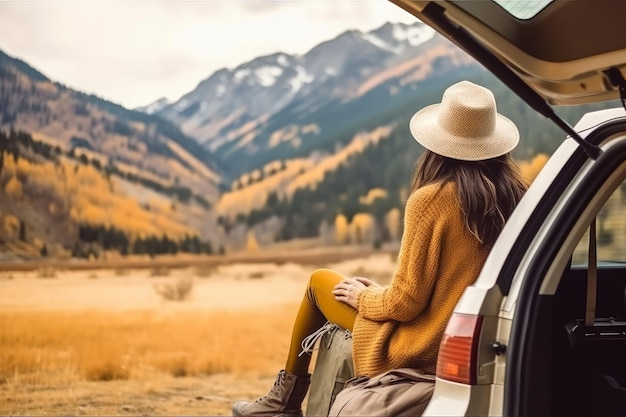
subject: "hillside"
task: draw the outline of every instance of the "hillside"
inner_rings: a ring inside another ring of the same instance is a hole
[[[277,161],[239,176],[231,185],[231,191],[225,193],[217,207],[221,222],[234,234],[238,234],[240,244],[244,245],[247,238],[243,230],[253,230],[257,238],[264,244],[296,238],[319,237],[326,245],[341,242],[378,244],[399,237],[400,221],[415,162],[422,150],[412,138],[408,129],[408,122],[415,110],[439,100],[444,89],[461,78],[431,76],[425,81],[412,84],[420,94],[408,95],[404,101],[387,106],[387,112],[379,112],[375,118],[362,120],[360,125],[364,130],[346,130],[344,138],[332,138],[333,149],[312,151],[308,156],[282,160],[283,170],[278,170]],[[532,180],[548,157],[563,140],[564,134],[549,121],[535,112],[498,80],[479,67],[469,70],[461,77],[489,87],[495,94],[499,111],[515,121],[521,132],[522,140],[514,155],[527,179]],[[585,112],[605,108],[606,104],[558,108],[557,112],[572,124]],[[366,130],[370,123],[380,127]],[[268,229],[275,231],[268,236]]]
[[[517,157],[529,158],[538,153],[551,153],[559,143],[561,132],[539,116],[464,52],[419,21],[409,25],[389,23],[369,32],[349,31],[316,46],[302,56],[279,53],[255,58],[232,69],[225,68],[215,72],[179,100],[169,104],[161,99],[144,108],[173,122],[205,148],[213,152],[223,165],[226,184],[268,165],[286,160],[308,158],[316,161],[320,155],[331,154],[349,144],[358,133],[371,131],[381,126],[403,126],[408,120],[407,114],[439,100],[444,89],[460,79],[474,79],[492,89],[498,98],[499,109],[518,124],[526,140],[522,142]],[[563,108],[567,120],[573,120],[585,110]]]
[[[219,246],[215,218],[209,209],[218,201],[222,179],[215,158],[171,123],[158,117],[130,110],[95,96],[76,91],[51,80],[24,62],[0,52],[0,198],[0,253],[31,257],[46,253],[54,256],[80,252],[96,254],[108,249],[126,253],[133,249],[132,245],[145,239],[162,240],[175,239],[178,244],[192,238]]]
[[[381,113],[387,113],[415,93],[416,83],[423,81],[436,73],[439,78],[453,77],[476,64],[427,26],[417,22],[411,25],[390,23],[366,33],[352,30],[320,44],[301,56],[280,53],[256,58],[231,70],[218,70],[181,99],[155,112],[174,123],[218,157],[231,179],[276,160],[307,156],[316,151],[332,151],[337,144],[346,145],[358,130],[368,131],[386,123],[376,120]]]
[[[28,133],[13,130],[6,132],[0,131],[0,250],[0,258],[51,256],[56,257],[102,257],[108,250],[121,254],[147,254],[212,251],[215,244],[215,221],[205,207],[193,201],[182,201],[180,196],[174,198],[152,191],[125,177],[111,174],[82,156],[64,154],[60,148],[34,139]]]
[[[127,166],[133,167],[133,174],[151,179],[163,187],[183,187],[213,203],[218,198],[218,186],[221,179],[216,161],[193,140],[186,136],[175,126],[160,118],[129,110],[98,97],[73,90],[51,80],[22,61],[8,56],[0,51],[0,129],[7,131],[11,129],[26,131],[53,146],[59,146],[63,152],[85,153],[91,158],[97,158],[102,165],[108,165],[124,171]]]
[[[278,248],[344,245],[379,247],[386,242],[397,243],[402,229],[402,212],[414,163],[422,150],[408,133],[408,120],[417,109],[439,101],[446,87],[464,78],[491,88],[497,98],[498,111],[512,119],[519,127],[523,138],[514,155],[530,181],[565,135],[533,111],[502,84],[462,52],[418,23],[414,25],[387,24],[370,32],[349,31],[319,45],[301,57],[279,53],[216,72],[174,104],[161,99],[137,112],[52,81],[23,61],[0,54],[0,257],[151,255],[182,252],[200,253],[256,251],[272,246]],[[604,105],[556,109],[565,119],[573,123],[584,112]]]

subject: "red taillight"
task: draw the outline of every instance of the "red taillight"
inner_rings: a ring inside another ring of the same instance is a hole
[[[444,379],[456,382],[472,385],[476,384],[476,371],[478,341],[482,320],[482,316],[454,313],[448,323],[441,342],[438,358],[437,367],[437,376]]]

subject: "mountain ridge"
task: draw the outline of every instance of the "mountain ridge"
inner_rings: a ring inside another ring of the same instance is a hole
[[[180,164],[189,165],[184,160],[189,158],[176,156],[177,152],[170,149],[169,142],[181,148],[191,156],[196,155],[210,170],[219,171],[217,161],[211,161],[210,153],[198,145],[196,141],[183,134],[175,125],[165,119],[129,109],[95,95],[74,90],[59,82],[53,81],[20,59],[12,57],[0,50],[0,129],[14,128],[51,137],[65,151],[78,145],[100,151],[110,159],[131,162],[132,156],[122,150],[145,146],[149,153],[160,154],[165,157],[177,159]],[[144,161],[148,169],[158,171],[157,165]],[[118,143],[114,147],[107,144],[112,141]],[[216,187],[215,180],[208,178]]]
[[[290,153],[302,155],[301,149],[315,147],[317,142],[323,148],[326,141],[348,129],[359,130],[353,125],[328,124],[328,109],[340,109],[346,104],[354,108],[371,109],[372,96],[380,100],[380,107],[391,105],[418,81],[430,73],[431,61],[444,60],[451,65],[442,64],[441,73],[457,73],[464,68],[476,64],[450,43],[421,22],[410,24],[388,22],[370,31],[348,30],[329,40],[321,42],[302,55],[292,55],[282,52],[256,57],[231,69],[222,68],[200,82],[196,88],[155,113],[175,124],[209,150],[223,163],[230,179],[248,170],[257,168],[273,159],[290,157]],[[402,78],[420,66],[422,74],[406,83]],[[436,46],[438,54],[426,54],[426,59],[416,60],[422,53]],[[390,67],[396,68],[398,73],[376,80],[375,77],[384,72],[391,74]],[[280,157],[272,158],[271,154],[280,149]]]
[[[389,23],[369,32],[349,31],[309,49],[306,58],[278,52],[259,57],[230,69],[220,69],[198,83],[198,87],[174,102],[132,110],[99,97],[74,90],[50,79],[23,61],[0,52],[0,146],[11,146],[21,140],[18,151],[0,152],[0,193],[0,249],[21,240],[22,223],[29,243],[44,253],[42,243],[67,246],[75,240],[79,253],[116,248],[122,253],[159,253],[210,247],[237,250],[297,238],[318,238],[331,244],[333,233],[350,225],[353,242],[378,242],[394,235],[396,228],[385,225],[389,215],[396,226],[406,197],[408,179],[419,150],[408,131],[408,119],[415,110],[439,101],[444,88],[464,78],[493,90],[500,112],[515,121],[525,139],[514,155],[527,160],[539,152],[551,153],[562,133],[541,118],[475,61],[444,38],[429,31],[425,26]],[[567,121],[581,113],[567,108]]]

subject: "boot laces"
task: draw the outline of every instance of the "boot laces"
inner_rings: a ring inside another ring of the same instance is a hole
[[[259,403],[264,401],[267,398],[274,398],[279,397],[283,387],[285,378],[285,374],[284,372],[280,372],[274,382],[274,384],[269,393],[255,401],[255,403]]]

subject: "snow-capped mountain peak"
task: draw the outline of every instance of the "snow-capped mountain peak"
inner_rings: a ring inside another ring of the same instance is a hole
[[[331,103],[346,102],[357,97],[362,90],[361,85],[376,85],[386,78],[371,79],[376,75],[421,53],[421,45],[433,38],[435,31],[420,22],[412,24],[388,23],[372,31],[348,30],[329,40],[317,45],[303,55],[297,55],[280,52],[255,58],[232,69],[221,69],[202,81],[198,86],[175,103],[159,110],[158,114],[181,127],[185,133],[195,138],[210,150],[226,149],[231,144],[241,140],[242,144],[234,149],[249,147],[265,121],[280,113],[289,115],[289,121],[296,114],[310,114]]]
[[[375,36],[383,42],[389,45],[394,45],[396,51],[400,52],[408,47],[415,47],[429,40],[435,35],[435,31],[428,26],[420,23],[415,24],[395,23],[387,23],[379,28],[369,32],[370,35]]]
[[[141,112],[148,114],[152,114],[157,113],[172,103],[168,98],[162,97],[152,103],[145,106],[138,107],[133,110]]]
[[[401,42],[405,41],[412,46],[416,46],[430,39],[434,36],[435,32],[433,29],[425,25],[416,26],[414,25],[406,25],[398,24],[393,26],[393,34],[394,38]]]
[[[384,50],[397,54],[401,53],[404,48],[401,46],[396,45],[394,46],[389,44],[374,34],[370,32],[368,33],[363,33],[361,36],[363,39]]]
[[[267,87],[274,85],[278,77],[283,74],[283,68],[276,66],[263,66],[265,67],[258,68],[255,72],[255,76],[256,78],[262,86]]]

